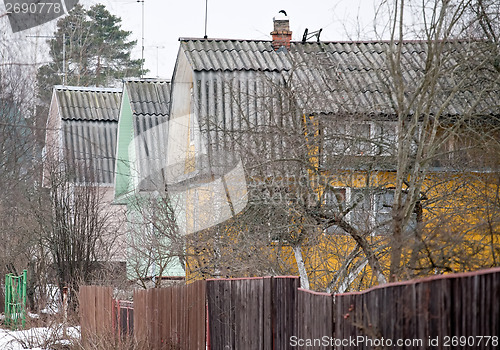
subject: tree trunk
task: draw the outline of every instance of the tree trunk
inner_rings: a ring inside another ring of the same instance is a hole
[[[300,278],[300,280],[301,288],[309,290],[310,289],[309,282],[309,281],[306,268],[303,260],[301,247],[299,246],[295,246],[291,249],[293,249],[298,270]]]

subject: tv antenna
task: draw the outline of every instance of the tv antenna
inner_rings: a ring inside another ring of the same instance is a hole
[[[303,35],[302,40],[303,44],[304,43],[308,40],[313,37],[315,37],[317,38],[317,42],[320,42],[320,35],[322,31],[322,28],[316,31],[310,33],[308,32],[308,28],[306,28]]]
[[[159,78],[159,49],[164,49],[165,47],[166,46],[156,45],[152,46],[156,48],[156,77]]]
[[[207,36],[207,25],[208,9],[208,0],[205,0],[205,26],[204,35],[204,39],[205,39],[209,38]]]

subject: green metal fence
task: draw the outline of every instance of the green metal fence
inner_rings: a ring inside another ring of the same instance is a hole
[[[24,270],[21,276],[16,276],[11,273],[6,275],[5,284],[5,323],[12,328],[17,328],[20,326],[24,328],[26,320],[26,292],[27,270]]]

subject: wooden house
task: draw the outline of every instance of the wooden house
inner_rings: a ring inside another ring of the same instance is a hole
[[[495,264],[499,242],[496,233],[500,216],[484,208],[496,205],[494,193],[498,193],[498,91],[494,62],[488,59],[488,43],[468,40],[387,42],[292,42],[287,18],[276,18],[272,41],[182,38],[172,81],[168,132],[166,184],[176,193],[182,192],[183,224],[194,234],[187,269],[188,278],[283,273],[300,273],[303,286],[319,289],[345,290],[415,275],[471,269]],[[194,190],[215,181],[220,182],[227,201],[206,211],[206,196]],[[215,224],[197,227],[196,220]],[[233,219],[220,224],[228,212]],[[481,258],[470,260],[472,250]],[[231,193],[233,177],[236,190]],[[224,176],[235,170],[236,176]]]
[[[126,258],[124,254],[123,227],[125,218],[123,208],[119,206],[112,205],[114,192],[115,172],[115,157],[117,145],[117,133],[119,110],[122,90],[114,88],[93,88],[65,86],[55,86],[53,92],[47,123],[43,164],[43,186],[52,191],[69,191],[71,197],[78,188],[94,188],[93,202],[87,206],[95,205],[103,219],[106,223],[102,239],[106,241],[103,245],[111,249],[106,248],[106,252],[96,252],[103,260],[110,261],[124,273]]]
[[[127,206],[128,230],[127,248],[128,274],[130,279],[160,276],[164,278],[180,278],[184,276],[184,269],[179,260],[184,253],[184,246],[179,243],[175,221],[168,202],[161,195],[165,190],[165,168],[168,120],[170,105],[170,81],[154,79],[130,79],[124,81],[123,92],[119,112],[118,133],[116,154],[114,202]]]

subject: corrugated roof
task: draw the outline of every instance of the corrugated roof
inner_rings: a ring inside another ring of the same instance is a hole
[[[137,115],[141,114],[144,115],[160,115],[167,116],[169,112],[170,98],[170,80],[129,80],[124,83],[126,89],[127,89],[133,113]]]
[[[325,117],[317,120],[328,124],[336,117],[348,116],[361,120],[386,121],[401,111],[410,115],[416,113],[446,116],[500,115],[500,90],[495,79],[498,73],[488,62],[489,52],[484,41],[455,41],[432,43],[421,41],[410,41],[396,44],[388,42],[292,42],[289,49],[273,50],[271,41],[213,39],[181,39],[181,50],[193,70],[194,103],[201,133],[197,136],[200,144],[206,147],[207,159],[199,158],[199,169],[216,175],[223,174],[235,163],[230,157],[242,147],[253,150],[247,154],[261,154],[270,159],[299,159],[304,151],[287,145],[294,145],[295,131],[302,133],[301,116],[321,113]],[[259,170],[268,175],[274,171],[284,174],[294,173],[294,162],[279,162],[280,168],[265,164]],[[393,45],[401,49],[400,65],[391,72],[391,60],[396,51]],[[440,60],[428,60],[429,45],[434,45],[443,53],[437,56]],[[436,84],[430,83],[428,71],[437,67]],[[273,137],[254,137],[268,133]],[[404,110],[398,111],[398,102]],[[436,89],[430,92],[428,86]],[[255,164],[248,164],[251,169]]]
[[[129,97],[134,120],[134,126],[135,144],[137,155],[137,175],[140,180],[138,187],[139,190],[152,190],[164,188],[164,181],[162,171],[165,165],[166,157],[166,147],[168,123],[168,117],[170,105],[170,90],[171,85],[169,80],[144,80],[129,80],[124,83],[127,93]]]
[[[69,172],[73,175],[73,180],[78,183],[89,183],[112,184],[114,180],[114,168],[116,153],[117,129],[122,91],[121,89],[111,88],[78,87],[56,86],[55,90],[62,122],[63,144]]]
[[[119,113],[121,98],[121,89],[109,88],[90,88],[78,87],[56,86],[55,89],[59,105],[62,120],[76,120],[99,121],[117,121]]]
[[[64,145],[68,163],[69,171],[74,176],[74,181],[78,183],[89,183],[112,184],[114,181],[114,174],[117,137],[117,129],[118,123],[115,121],[99,121],[65,120],[63,124]]]
[[[224,71],[245,70],[268,71],[279,71],[286,70],[291,68],[290,60],[286,52],[275,52],[272,47],[270,41],[204,40],[206,39],[199,40],[198,39],[181,41],[181,45],[187,56],[195,71]]]
[[[335,113],[343,111],[351,113],[394,114],[394,102],[389,93],[394,82],[388,68],[388,55],[391,51],[391,42],[292,42],[289,50],[274,51],[270,41],[199,39],[181,39],[181,46],[195,72],[199,74],[211,72],[266,72],[270,74],[277,73],[285,79],[297,97],[297,101],[307,113]],[[478,75],[492,73],[482,70],[472,73],[470,85],[462,81],[460,92],[453,91],[454,97],[449,103],[444,103],[450,94],[457,86],[456,63],[465,60],[472,61],[476,58],[469,56],[472,45],[481,45],[485,42],[457,41],[449,41],[444,47],[446,55],[444,69],[450,73],[440,75],[438,83],[439,91],[433,96],[434,104],[441,107],[447,104],[444,114],[455,115],[462,114],[473,108],[477,113],[490,114],[499,114],[497,101],[499,100],[498,90],[482,91],[480,101],[472,97],[477,93]],[[402,43],[401,77],[406,89],[405,97],[408,102],[417,86],[416,82],[423,77],[426,67],[428,43],[424,41],[409,41]],[[459,78],[467,77],[467,72],[462,72]],[[248,79],[240,75],[240,79]]]
[[[114,182],[114,172],[115,164],[118,121],[122,94],[122,89],[108,88],[99,88],[55,86],[63,128],[64,147],[69,160],[68,164],[76,182],[86,182],[110,184]],[[163,143],[167,140],[162,136],[166,131],[170,100],[170,82],[166,80],[126,80],[124,84],[128,92],[132,110],[134,114],[134,133],[136,137],[136,148],[138,152],[139,169],[146,174],[141,175],[145,180],[141,187],[151,187],[153,183],[157,184],[161,176],[159,170],[165,157],[162,152],[166,147]]]

